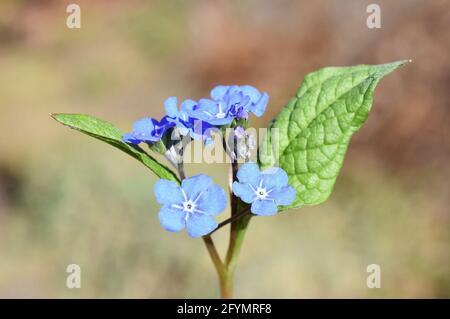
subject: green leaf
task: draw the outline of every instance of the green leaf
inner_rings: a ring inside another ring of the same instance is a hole
[[[138,146],[133,146],[123,142],[122,139],[122,134],[119,129],[118,129],[110,123],[88,115],[82,114],[57,114],[55,113],[50,115],[57,121],[67,126],[111,145],[123,151],[139,161],[147,167],[159,177],[162,178],[179,182],[179,181],[175,174],[168,168],[160,163]]]
[[[268,133],[261,146],[259,161],[262,168],[278,166],[284,169],[288,174],[290,184],[297,190],[297,200],[288,208],[294,208],[303,205],[314,205],[324,202],[330,195],[342,165],[347,148],[352,136],[365,122],[372,105],[374,90],[380,79],[408,61],[399,61],[391,63],[378,65],[360,65],[349,67],[327,67],[307,75],[297,93],[270,124]]]

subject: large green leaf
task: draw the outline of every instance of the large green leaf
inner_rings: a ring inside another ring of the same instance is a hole
[[[178,179],[174,173],[168,168],[160,163],[138,146],[134,146],[127,144],[122,141],[122,133],[114,126],[112,124],[97,118],[83,114],[51,114],[52,117],[59,122],[65,125],[109,144],[123,151],[136,159],[146,166],[158,176],[158,177],[179,182]]]
[[[342,164],[351,137],[365,122],[372,105],[374,89],[381,78],[408,61],[399,61],[380,65],[361,65],[350,67],[327,67],[307,75],[296,95],[269,125],[269,130],[261,146],[259,161],[262,168],[273,166],[279,166],[287,172],[290,184],[297,190],[297,200],[289,207],[298,207],[302,205],[315,205],[321,203],[327,199],[331,193]]]

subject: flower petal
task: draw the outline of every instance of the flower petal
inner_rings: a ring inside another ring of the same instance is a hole
[[[165,230],[172,232],[177,232],[181,230],[186,227],[186,222],[185,218],[186,214],[184,211],[167,206],[163,206],[159,213],[159,219],[161,224]]]
[[[285,206],[289,205],[293,203],[297,196],[296,191],[293,187],[289,186],[286,186],[279,189],[277,189],[270,193],[270,197],[274,199],[278,205],[282,205]]]
[[[197,102],[188,99],[183,101],[180,107],[181,112],[187,113],[188,114],[193,111],[196,106],[197,106]]]
[[[156,120],[152,118],[144,118],[134,122],[133,127],[133,131],[139,134],[146,135],[150,135],[150,134],[154,129],[155,126],[154,125]]]
[[[269,95],[266,93],[264,93],[255,104],[251,106],[250,111],[252,112],[258,117],[262,116],[265,112],[269,99]]]
[[[186,222],[186,225],[188,233],[191,237],[199,237],[205,235],[209,233],[218,227],[218,224],[211,216],[203,214],[190,214]]]
[[[252,213],[257,215],[264,216],[268,216],[276,214],[278,210],[276,205],[274,201],[272,200],[263,200],[257,199],[252,203],[251,210]]]
[[[207,116],[204,118],[208,118],[215,115],[218,111],[218,103],[209,99],[200,99],[198,103],[196,110],[200,113]]]
[[[164,101],[164,105],[165,109],[167,115],[172,118],[176,118],[178,115],[178,108],[177,103],[178,105],[177,99],[178,98],[174,96],[168,98]]]
[[[257,187],[259,183],[260,175],[260,171],[258,165],[255,163],[244,163],[240,168],[237,174],[237,176],[240,182],[245,184],[248,183],[255,187]]]
[[[249,97],[244,95],[241,91],[237,91],[232,94],[231,93],[228,102],[228,104],[229,106],[234,105],[246,106],[250,100],[250,98]]]
[[[244,86],[240,86],[240,88],[244,95],[245,95],[249,96],[252,102],[255,103],[260,99],[261,95],[261,94],[255,87],[248,85],[242,85]]]
[[[157,202],[163,205],[182,204],[184,201],[184,197],[181,190],[179,186],[176,182],[164,179],[160,179],[159,181],[155,183],[154,187],[154,191],[156,198]]]
[[[245,184],[239,183],[235,181],[233,184],[233,193],[243,201],[247,203],[252,203],[255,199],[255,193],[251,188],[249,184]]]
[[[138,144],[142,141],[141,140],[136,138],[133,133],[126,133],[122,136],[122,140],[126,143],[133,144]]]
[[[261,176],[264,181],[263,183],[266,189],[280,188],[288,185],[288,176],[286,172],[282,169],[277,167],[272,167],[262,172]]]
[[[144,118],[137,121],[133,124],[133,132],[132,132],[135,138],[140,140],[142,141],[146,141],[155,142],[160,140],[161,136],[160,132],[158,132],[159,123],[156,119],[150,118]]]
[[[215,215],[220,213],[226,208],[227,204],[227,196],[224,189],[218,185],[214,185],[210,187],[204,192],[203,192],[197,202],[198,209],[210,215]]]
[[[221,100],[227,92],[230,87],[230,86],[219,85],[212,89],[210,94],[211,94],[212,99],[217,100]]]
[[[234,118],[231,116],[227,116],[229,117],[220,118],[216,118],[204,119],[204,121],[212,125],[219,126],[230,124],[233,120]]]
[[[200,193],[205,191],[214,184],[212,178],[206,175],[202,174],[201,174],[183,180],[182,183],[182,188],[186,194],[188,198],[188,199],[195,200]]]

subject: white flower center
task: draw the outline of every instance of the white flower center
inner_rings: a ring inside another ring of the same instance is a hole
[[[263,200],[264,200],[269,196],[269,192],[264,188],[260,187],[258,187],[255,192],[256,195],[258,199]]]
[[[259,184],[258,188],[255,189],[250,183],[249,185],[250,187],[254,192],[256,196],[256,199],[265,200],[268,198],[273,189],[271,189],[267,190],[267,189],[263,187],[263,179],[261,179]]]
[[[196,210],[196,203],[191,200],[190,200],[183,202],[183,209],[185,212],[192,213]]]
[[[199,193],[194,200],[188,198],[186,192],[182,189],[181,188],[182,195],[183,193],[184,200],[181,205],[177,204],[172,204],[172,207],[178,209],[182,210],[187,213],[185,217],[186,221],[188,219],[191,214],[196,213],[202,214],[206,214],[205,212],[200,209],[197,208],[197,203],[201,196],[202,196],[203,192]]]

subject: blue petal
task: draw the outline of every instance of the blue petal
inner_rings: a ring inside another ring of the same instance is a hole
[[[178,183],[164,179],[160,179],[159,181],[155,183],[154,187],[154,191],[156,198],[157,202],[163,205],[168,205],[177,204],[181,205],[184,201],[184,197]]]
[[[265,112],[269,99],[269,95],[266,93],[264,93],[260,98],[250,109],[251,113],[252,112],[258,117],[262,116]]]
[[[178,115],[178,109],[177,105],[178,105],[177,101],[177,97],[169,97],[164,101],[164,105],[166,113],[169,117],[176,118]]]
[[[276,201],[277,205],[281,205],[286,206],[291,204],[295,201],[297,194],[296,196],[296,191],[293,187],[289,186],[288,186],[275,190],[270,193],[270,197],[274,199]]]
[[[212,141],[211,132],[216,129],[215,127],[204,121],[196,119],[190,118],[189,128],[191,137],[196,140]]]
[[[176,121],[176,125],[179,131],[179,133],[183,136],[187,136],[185,135],[189,134],[189,125],[190,125],[188,121],[189,119],[188,115],[184,112],[180,112],[179,116]]]
[[[238,104],[244,106],[250,101],[250,98],[248,96],[244,96],[242,92],[241,91],[237,91],[239,92],[236,92],[231,95],[230,96],[228,103],[228,105],[233,105]]]
[[[176,120],[168,116],[164,116],[161,120],[159,124],[162,128],[163,126],[165,131],[166,130],[176,125],[174,121]]]
[[[230,116],[231,117],[217,118],[203,119],[208,123],[212,125],[219,126],[220,126],[224,125],[229,124],[233,121],[234,118]]]
[[[276,214],[278,210],[276,205],[274,201],[272,200],[263,200],[257,199],[252,203],[251,210],[252,213],[257,215],[264,216],[268,216]]]
[[[182,210],[171,208],[167,206],[163,206],[159,213],[159,218],[160,222],[164,229],[171,232],[177,232],[183,229],[186,225],[185,217],[186,213]]]
[[[188,199],[195,200],[200,193],[205,191],[214,184],[212,178],[206,175],[201,174],[183,180],[182,183],[182,188],[186,194],[188,198]]]
[[[257,89],[252,86],[248,85],[242,85],[244,86],[240,86],[240,88],[244,95],[245,95],[249,96],[252,102],[255,103],[260,99],[261,95],[261,94]]]
[[[218,223],[210,216],[203,214],[190,214],[186,222],[186,225],[188,233],[191,237],[199,237],[205,235],[209,233],[218,227]]]
[[[138,144],[142,141],[141,140],[135,137],[133,133],[125,133],[122,137],[122,138],[125,143],[134,144]]]
[[[242,184],[235,181],[233,184],[233,193],[243,201],[247,203],[252,203],[255,199],[255,193],[251,188],[249,184]]]
[[[203,192],[197,202],[198,209],[210,215],[215,215],[220,213],[226,208],[227,204],[227,196],[224,189],[217,185],[213,185]]]
[[[155,119],[151,118],[146,118],[136,121],[133,125],[133,131],[136,133],[144,135],[150,135],[153,130],[154,130],[155,126],[155,124],[159,124],[158,123]]]
[[[208,117],[215,116],[215,115],[218,111],[218,103],[209,99],[200,99],[198,103],[198,107],[195,109],[201,114],[206,115],[206,117]]]
[[[237,174],[238,180],[242,183],[249,183],[253,186],[256,187],[259,185],[260,173],[258,165],[254,163],[244,163],[240,168]]]
[[[202,120],[212,125],[221,125],[230,124],[234,117],[229,114],[227,105],[221,102],[221,111],[217,102],[207,99],[200,99],[198,104],[190,114],[191,116]],[[220,111],[226,114],[224,117],[217,117],[218,112]]]
[[[210,93],[212,98],[217,101],[223,99],[223,98],[227,92],[230,87],[230,86],[219,85],[212,89]]]
[[[239,86],[235,85],[232,86],[229,86],[227,94],[223,97],[223,101],[224,100],[228,102],[229,102],[231,97],[232,96],[238,93],[241,93],[241,90]]]
[[[189,100],[184,100],[181,105],[180,108],[181,111],[186,113],[188,114],[193,111],[196,106],[197,106],[197,102],[187,99]]]
[[[284,187],[288,185],[288,176],[284,170],[280,168],[276,167],[272,167],[262,172],[261,176],[264,181],[263,184],[267,190],[268,189],[279,188]]]
[[[158,121],[152,118],[145,118],[137,121],[133,124],[133,131],[132,133],[136,139],[143,141],[147,141],[154,142],[159,141],[161,138],[160,130],[159,132],[160,125]]]

